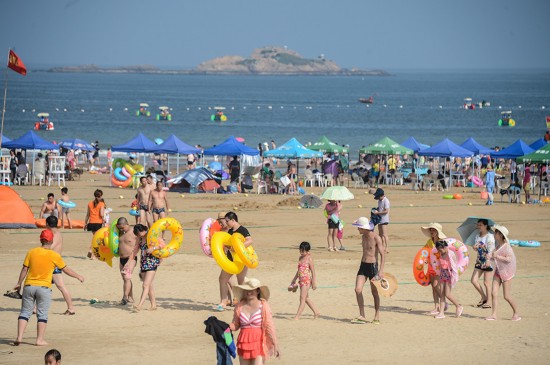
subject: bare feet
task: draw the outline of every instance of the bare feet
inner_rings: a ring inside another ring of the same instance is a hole
[[[294,317],[293,320],[295,321],[297,321],[301,318],[299,317]]]
[[[456,317],[458,318],[462,315],[463,311],[463,308],[464,310],[463,306],[459,305],[456,310]]]
[[[49,344],[47,342],[43,340],[39,341],[37,340],[35,344],[37,346],[45,346]]]
[[[65,315],[74,315],[76,314],[74,310],[75,309],[68,309],[62,314]]]
[[[493,321],[497,320],[496,316],[489,316],[491,317],[486,317],[485,320],[489,321]]]
[[[523,318],[522,317],[516,314],[510,319],[513,321],[519,321]]]
[[[314,313],[314,319],[316,319],[320,317],[320,312],[316,312],[318,313]]]
[[[439,319],[441,319],[445,318],[445,315],[441,313],[442,314],[439,314],[433,318]]]
[[[141,311],[141,306],[137,305],[137,306],[134,305],[133,307],[134,311],[139,312]]]
[[[437,315],[439,313],[439,309],[437,308],[436,308],[430,312],[428,313],[431,315]]]
[[[156,311],[157,309],[157,307],[155,306],[151,306],[149,309],[149,311]]]
[[[16,340],[13,342],[13,346],[19,346],[21,344],[21,340]]]

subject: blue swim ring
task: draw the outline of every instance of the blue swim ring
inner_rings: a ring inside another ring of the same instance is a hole
[[[114,170],[114,175],[117,180],[121,181],[125,181],[129,178],[122,174],[122,168],[119,167]]]
[[[61,207],[66,208],[75,208],[77,204],[71,201],[66,202],[61,199],[60,198],[57,202]]]

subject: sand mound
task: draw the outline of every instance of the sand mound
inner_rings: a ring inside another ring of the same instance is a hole
[[[290,206],[295,207],[293,206],[298,206],[300,201],[300,198],[296,197],[290,197],[288,198],[283,200],[277,203],[276,206],[281,207],[286,207]]]

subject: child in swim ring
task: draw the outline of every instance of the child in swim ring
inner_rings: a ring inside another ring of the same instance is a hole
[[[302,242],[299,247],[300,255],[298,262],[298,269],[288,288],[289,291],[295,292],[299,286],[300,290],[300,302],[298,310],[294,318],[295,320],[299,320],[306,304],[314,312],[314,318],[318,318],[319,314],[313,303],[309,297],[308,294],[310,288],[317,290],[315,270],[313,260],[309,252],[311,247],[308,242]]]
[[[70,219],[69,216],[70,209],[69,208],[61,207],[61,212],[62,210],[61,217],[61,229],[64,229],[64,219],[66,218],[69,228],[70,229],[72,229],[72,224]],[[64,186],[61,190],[61,200],[66,203],[67,203],[71,200],[70,199],[68,195],[68,188]]]
[[[458,273],[455,253],[449,250],[447,242],[443,240],[438,240],[435,245],[439,255],[440,275],[440,280],[438,288],[439,290],[439,313],[434,317],[437,319],[445,318],[444,312],[445,308],[445,298],[449,299],[456,307],[456,317],[459,318],[463,312],[463,308],[451,293],[452,288],[458,281]]]

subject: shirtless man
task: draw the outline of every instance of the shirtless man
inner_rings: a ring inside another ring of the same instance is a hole
[[[62,273],[63,271],[56,267],[53,272],[53,282],[62,294],[65,301],[67,305],[67,310],[62,314],[67,315],[74,315],[75,311],[72,303],[72,299],[70,293],[67,288],[64,284]],[[53,242],[51,245],[50,249],[56,252],[62,256],[63,240],[61,233],[57,227],[58,222],[58,218],[54,216],[49,216],[46,220],[47,229],[53,233]]]
[[[359,270],[357,274],[355,289],[360,316],[352,320],[352,323],[361,324],[368,323],[365,317],[364,302],[362,291],[367,279],[369,279],[372,293],[374,299],[375,315],[372,324],[379,324],[379,318],[380,298],[376,287],[371,280],[381,280],[383,277],[383,272],[385,260],[385,252],[382,240],[379,235],[374,232],[374,224],[365,217],[361,217],[351,225],[358,227],[359,232],[362,236],[362,241],[363,253]],[[380,254],[380,269],[378,271],[377,258]]]
[[[48,218],[49,216],[53,216],[58,217],[58,212],[59,210],[57,202],[55,200],[54,195],[53,193],[49,193],[47,197],[47,201],[43,203],[39,214],[39,218]]]
[[[149,227],[152,225],[152,217],[148,207],[150,193],[153,189],[152,185],[149,185],[146,177],[140,177],[140,185],[137,191],[137,197],[139,206],[140,218],[138,223],[144,224]]]
[[[128,223],[127,219],[123,217],[118,219],[116,226],[119,231],[119,248],[120,262],[119,267],[122,279],[123,279],[123,297],[119,305],[125,305],[134,302],[132,286],[132,274],[137,262],[137,257],[134,253],[134,250],[137,243],[137,240],[132,228]]]
[[[153,215],[153,221],[155,222],[160,219],[166,217],[169,210],[169,207],[166,193],[163,189],[163,184],[161,181],[157,181],[156,185],[156,189],[151,192],[149,196],[149,201],[148,206]]]

